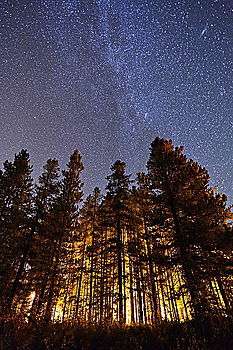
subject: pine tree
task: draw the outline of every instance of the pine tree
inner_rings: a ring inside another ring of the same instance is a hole
[[[50,267],[52,263],[53,256],[52,253],[52,249],[54,242],[53,232],[51,232],[52,223],[51,222],[51,212],[60,194],[59,169],[57,159],[49,159],[43,168],[44,170],[39,179],[39,183],[35,189],[34,207],[35,217],[34,223],[32,229],[36,232],[32,246],[31,269],[30,280],[32,289],[35,293],[35,296],[31,310],[31,315],[36,315],[40,312],[43,302],[49,277]]]
[[[89,293],[89,304],[88,308],[89,320],[92,320],[93,298],[94,271],[95,265],[95,259],[98,253],[98,238],[97,229],[98,209],[100,202],[100,192],[99,188],[95,188],[92,195],[91,195],[87,198],[86,207],[87,211],[86,213],[89,217],[90,225],[91,243],[89,247],[90,261],[90,270]],[[88,218],[85,219],[88,220]]]
[[[125,163],[118,160],[113,165],[111,168],[113,174],[107,177],[108,183],[107,188],[106,202],[108,202],[110,206],[111,220],[113,222],[116,233],[116,242],[117,260],[117,264],[118,296],[118,316],[121,323],[124,320],[123,313],[123,267],[124,263],[123,258],[123,251],[124,247],[123,242],[123,230],[125,223],[128,219],[129,215],[128,210],[127,203],[129,196],[130,175],[125,175]]]
[[[62,172],[63,176],[61,184],[61,193],[51,212],[52,228],[54,235],[53,263],[49,279],[48,295],[44,319],[46,324],[51,319],[52,309],[56,302],[61,287],[60,283],[62,283],[62,276],[59,276],[59,268],[61,272],[63,261],[67,255],[67,253],[72,244],[72,236],[74,235],[77,224],[78,214],[78,210],[83,194],[82,190],[83,184],[80,179],[80,176],[83,169],[82,159],[77,149],[71,156],[67,167],[68,169]]]
[[[142,172],[137,174],[137,178],[136,179],[137,183],[137,187],[135,190],[135,197],[137,204],[138,209],[138,213],[142,221],[142,236],[145,242],[145,246],[146,256],[144,251],[144,258],[148,262],[149,272],[149,288],[151,292],[152,308],[151,312],[152,312],[151,318],[153,323],[158,323],[159,313],[158,298],[156,288],[156,273],[154,263],[157,257],[153,257],[152,247],[154,242],[155,245],[155,241],[152,241],[152,235],[151,228],[153,224],[152,220],[153,221],[157,215],[155,217],[155,201],[156,195],[150,187],[150,183],[148,177],[145,173]]]
[[[174,148],[172,140],[161,139],[157,137],[151,145],[151,152],[147,166],[153,188],[158,189],[161,193],[162,202],[168,213],[167,224],[167,228],[173,229],[174,244],[177,248],[177,253],[179,258],[177,262],[182,265],[185,279],[191,298],[191,304],[195,316],[206,314],[210,311],[210,306],[207,283],[209,280],[208,276],[211,269],[211,256],[216,244],[216,238],[223,223],[226,218],[227,212],[224,199],[220,199],[214,196],[209,187],[209,175],[206,169],[201,167],[192,160],[187,160],[186,156],[182,154],[183,147],[178,148]]]
[[[0,207],[1,245],[1,290],[2,300],[5,300],[8,308],[11,308],[15,295],[20,292],[23,274],[25,271],[29,243],[30,245],[31,232],[30,228],[31,224],[32,208],[32,180],[31,176],[32,168],[30,165],[29,155],[26,150],[22,150],[19,154],[15,154],[14,162],[4,162],[4,169],[0,175]]]

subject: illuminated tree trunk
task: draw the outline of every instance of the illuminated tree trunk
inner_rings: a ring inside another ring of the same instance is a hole
[[[94,257],[95,239],[95,233],[96,215],[97,197],[98,193],[94,192],[94,201],[92,219],[92,235],[91,254],[91,259],[90,274],[89,301],[89,320],[91,320],[92,314],[93,293],[93,275],[94,261]]]
[[[78,287],[77,291],[76,304],[76,308],[75,315],[77,319],[77,317],[79,312],[80,300],[82,285],[83,274],[84,268],[85,253],[86,245],[86,233],[84,236],[84,241],[83,245],[82,254],[80,270],[80,275],[78,277],[78,283],[77,281]]]
[[[122,254],[123,276],[123,288],[124,294],[123,298],[124,302],[123,307],[123,322],[126,323],[127,308],[126,310],[127,305],[126,284],[126,269],[125,252],[125,234],[126,234],[125,230],[123,230],[122,245],[123,245]]]
[[[142,297],[141,288],[140,273],[138,263],[135,264],[136,274],[136,280],[137,298],[137,305],[138,309],[139,323],[143,323],[143,314]]]
[[[130,280],[130,303],[131,319],[131,323],[135,323],[135,318],[134,301],[133,284],[133,276],[132,265],[132,261],[130,258],[129,262],[129,266]]]
[[[93,277],[94,259],[94,231],[92,234],[92,247],[91,256],[90,273],[90,277],[89,294],[89,308],[88,312],[89,316],[89,320],[91,320],[92,314],[93,292]]]
[[[150,246],[148,233],[148,229],[144,219],[144,227],[146,242],[147,249],[148,255],[148,259],[149,271],[150,279],[151,295],[153,307],[153,312],[152,319],[154,323],[156,323],[158,319],[158,315],[157,313],[158,309],[156,293],[155,282],[155,276],[152,259],[152,255]]]
[[[181,271],[178,271],[177,274],[178,277],[180,290],[182,298],[184,308],[186,317],[187,319],[189,315],[187,307],[187,303],[186,298],[187,300],[187,295],[185,295],[184,290],[184,284],[181,279],[180,276]]]
[[[217,278],[217,283],[223,299],[225,306],[226,310],[229,311],[231,310],[231,307],[226,294],[225,290],[223,286],[223,284],[220,277]]]
[[[123,322],[123,293],[122,272],[122,243],[121,238],[122,232],[121,234],[120,220],[117,220],[117,254],[118,272],[118,313],[119,321],[122,322]]]
[[[174,276],[174,270],[170,271],[172,272],[168,271],[169,281],[171,281],[170,285],[171,287],[171,292],[173,300],[174,309],[175,311],[176,319],[179,323],[180,319],[179,318],[179,313],[178,309],[177,302],[175,295],[175,291]]]
[[[143,287],[143,297],[142,295],[143,301],[143,307],[144,321],[145,325],[147,322],[147,313],[146,302],[146,298],[145,287]],[[141,281],[144,281],[143,269],[142,265],[140,268],[141,268],[140,272],[141,276]]]
[[[100,266],[101,264],[100,281],[100,293],[99,312],[99,320],[101,321],[103,320],[104,306],[104,293],[106,293],[106,289],[105,282],[107,280],[106,275],[106,268],[107,256],[104,247],[107,237],[107,229],[105,232],[104,238],[101,243],[101,259]]]

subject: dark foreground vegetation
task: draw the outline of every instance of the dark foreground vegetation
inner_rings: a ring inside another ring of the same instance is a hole
[[[54,323],[47,325],[42,323],[28,322],[19,317],[1,319],[1,337],[0,350],[51,350],[53,349],[86,350],[171,350],[232,350],[233,348],[233,333],[232,320],[228,318],[211,319],[207,318],[200,320],[194,320],[183,323],[163,323],[159,327],[155,327],[148,325],[121,325],[117,323],[97,325],[73,322]]]

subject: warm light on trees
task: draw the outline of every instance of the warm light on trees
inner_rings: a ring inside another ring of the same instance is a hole
[[[172,141],[156,138],[151,146],[149,159],[147,165],[149,173],[138,173],[134,183],[126,172],[125,162],[116,161],[111,168],[112,173],[107,178],[106,192],[103,196],[97,186],[81,205],[83,185],[80,178],[83,168],[81,155],[76,150],[71,156],[67,168],[60,177],[57,160],[48,160],[37,184],[33,190],[30,174],[29,157],[25,150],[16,156],[13,163],[5,162],[0,175],[1,244],[1,307],[16,313],[20,312],[32,319],[41,318],[45,324],[55,319],[64,320],[82,320],[90,322],[118,321],[122,323],[159,324],[165,321],[179,323],[192,318],[203,317],[207,315],[229,315],[232,308],[232,228],[228,222],[230,212],[226,205],[226,196],[215,193],[209,186],[209,176],[207,170],[185,156],[182,147],[174,148]]]

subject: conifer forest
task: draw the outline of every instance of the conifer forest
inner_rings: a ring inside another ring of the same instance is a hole
[[[185,156],[183,147],[174,147],[173,141],[157,137],[151,144],[149,159],[145,159],[146,171],[138,173],[134,179],[126,170],[126,164],[119,159],[113,164],[106,179],[106,187],[102,194],[98,186],[84,199],[83,191],[82,172],[84,168],[81,154],[76,150],[72,153],[65,169],[60,172],[58,160],[49,158],[39,179],[33,180],[29,154],[25,149],[15,155],[13,161],[5,161],[0,174],[0,284],[1,332],[0,349],[209,349],[232,349],[233,257],[232,212],[225,195],[210,187],[208,171],[193,160]]]

